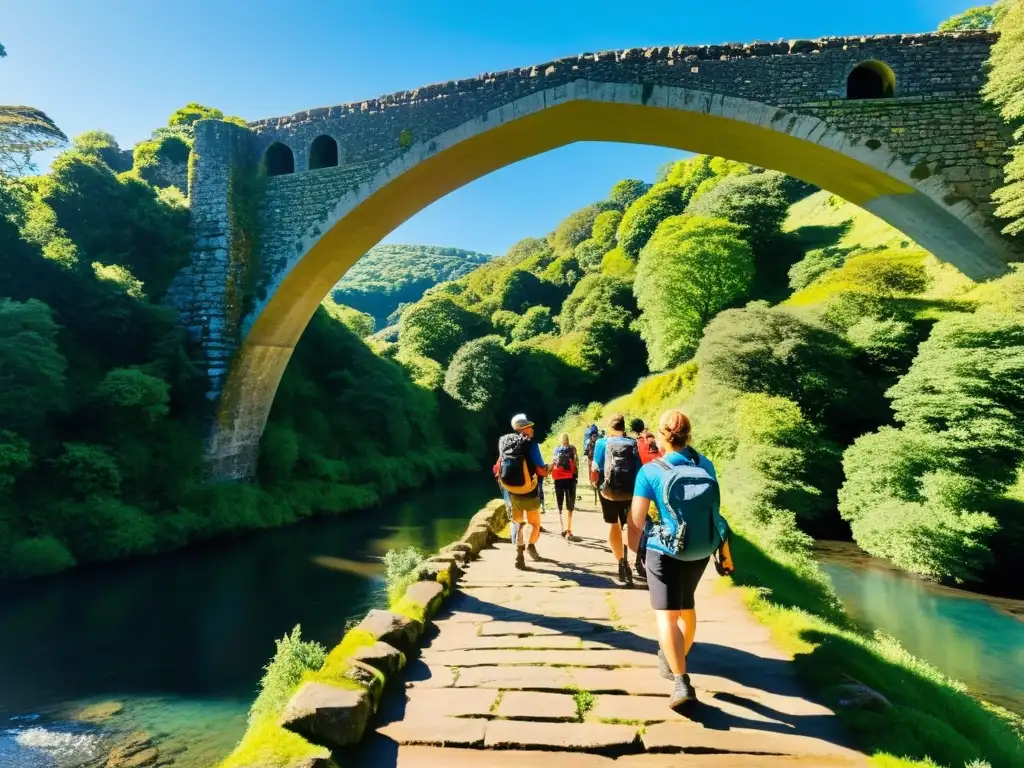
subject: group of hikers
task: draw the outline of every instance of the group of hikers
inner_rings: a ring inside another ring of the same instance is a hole
[[[588,479],[593,486],[609,531],[607,540],[617,566],[617,579],[626,588],[634,587],[633,570],[648,586],[659,635],[659,672],[674,683],[668,706],[678,710],[697,699],[686,669],[686,658],[694,641],[696,626],[695,589],[712,558],[719,573],[732,573],[733,565],[729,545],[729,528],[720,511],[720,492],[713,463],[691,446],[691,420],[681,411],[672,409],[661,415],[655,434],[640,419],[631,420],[628,431],[623,413],[610,415],[604,432],[592,423],[583,435],[583,456]],[[511,522],[511,538],[515,546],[515,567],[525,571],[527,553],[535,561],[543,560],[536,546],[543,529],[540,522],[544,479],[550,475],[554,483],[562,537],[569,542],[581,541],[572,531],[581,456],[567,434],[562,434],[548,465],[545,461],[531,421],[520,413],[511,420],[512,432],[499,439],[498,458],[493,470],[504,495]],[[627,548],[636,555],[632,567],[627,558]]]

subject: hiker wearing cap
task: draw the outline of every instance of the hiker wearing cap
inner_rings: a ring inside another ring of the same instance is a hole
[[[497,477],[502,487],[508,492],[512,511],[512,539],[516,544],[516,569],[525,569],[524,549],[535,560],[541,560],[535,545],[540,535],[540,498],[538,488],[539,482],[547,473],[539,445],[534,439],[534,425],[525,414],[517,414],[511,421],[513,432],[500,438],[498,445]],[[524,540],[524,519],[532,527],[528,547]]]
[[[630,513],[628,535],[631,548],[639,548],[641,535],[647,539],[646,566],[651,603],[655,615],[659,638],[659,666],[662,676],[675,682],[668,706],[679,710],[697,699],[687,671],[686,657],[694,641],[696,627],[695,590],[711,557],[715,557],[716,570],[723,574],[732,573],[733,567],[729,546],[729,528],[720,512],[720,495],[715,468],[710,460],[690,446],[691,424],[687,416],[677,409],[664,412],[659,421],[657,438],[662,457],[642,467],[636,481]]]
[[[625,418],[620,412],[611,416],[608,422],[609,436],[599,438],[595,446],[591,470],[591,481],[597,487],[604,520],[610,526],[608,542],[618,565],[618,579],[625,587],[632,587],[633,583],[631,570],[625,555],[622,532],[626,522],[637,475],[641,465],[635,440],[626,436]]]

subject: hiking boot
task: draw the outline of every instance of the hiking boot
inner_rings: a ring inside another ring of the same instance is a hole
[[[528,545],[526,552],[530,555],[532,560],[539,561],[542,559],[537,550],[535,545],[532,543]]]
[[[580,542],[581,538],[570,532],[569,531],[566,535],[566,540],[570,542]]]
[[[515,562],[515,567],[520,570],[527,570],[524,556],[524,547],[517,547],[517,550]]]
[[[675,683],[673,692],[670,697],[669,706],[672,709],[678,711],[697,701],[696,693],[690,682],[688,673],[682,675],[674,676]]]
[[[672,681],[675,677],[667,661],[667,659],[663,651],[659,648],[658,655],[658,664],[659,674],[666,679]]]
[[[627,560],[624,556],[619,562],[619,579],[625,587],[630,588],[633,586],[632,574]]]

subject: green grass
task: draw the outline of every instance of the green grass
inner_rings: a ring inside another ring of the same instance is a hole
[[[869,212],[851,203],[845,201],[825,191],[820,191],[792,205],[782,230],[795,234],[808,249],[827,247],[834,247],[850,251],[851,255],[876,250],[895,248],[913,248],[917,245],[904,234]]]
[[[837,712],[862,751],[874,757],[876,765],[894,768],[909,766],[936,766],[959,768],[975,760],[985,760],[994,768],[1024,765],[1024,723],[1019,717],[969,696],[963,685],[945,677],[939,671],[908,653],[893,639],[880,633],[870,634],[858,630],[838,606],[835,596],[813,562],[789,562],[770,556],[738,534],[733,549],[738,569],[733,581],[745,590],[745,601],[754,615],[769,627],[776,642],[793,653],[799,676]],[[840,707],[838,687],[851,678],[882,694],[894,706],[880,712]]]

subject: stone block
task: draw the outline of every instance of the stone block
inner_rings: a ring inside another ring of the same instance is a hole
[[[456,564],[452,561],[440,561],[428,560],[422,564],[418,573],[417,578],[422,581],[446,581],[450,584],[454,584],[456,577],[454,571]]]
[[[415,649],[418,641],[424,630],[423,625],[419,622],[404,616],[384,610],[372,609],[355,628],[366,631],[379,641],[383,641],[407,655]]]
[[[464,535],[461,541],[469,546],[471,551],[474,556],[480,552],[489,543],[492,532],[489,524],[478,524],[470,527]]]
[[[395,647],[383,641],[379,641],[372,645],[360,648],[352,655],[352,659],[363,663],[379,671],[386,677],[391,678],[400,671],[405,664],[405,655]]]
[[[363,662],[352,660],[344,674],[344,678],[362,687],[370,694],[372,707],[375,712],[386,682],[383,674],[375,668]]]
[[[496,712],[498,717],[539,721],[571,722],[577,719],[577,710],[575,701],[572,695],[529,691],[505,691]]]
[[[433,718],[397,721],[378,728],[376,732],[401,745],[423,745],[443,747],[453,746],[470,747],[484,746],[485,734],[489,722],[484,719],[441,717]]]
[[[455,543],[443,547],[438,553],[438,557],[448,559],[452,559],[460,566],[467,564],[473,557],[467,544]]]
[[[356,744],[361,738],[371,714],[371,696],[366,690],[348,690],[321,683],[310,682],[303,685],[287,704],[280,720],[281,727],[302,736],[312,743],[334,749]]]
[[[425,616],[430,617],[438,610],[445,597],[444,586],[436,581],[418,581],[410,585],[405,592],[404,598],[416,605],[423,607]]]

